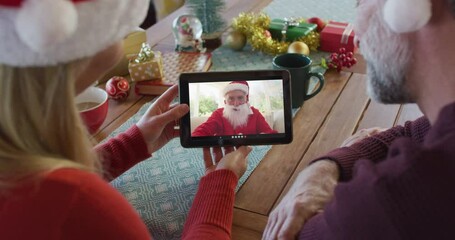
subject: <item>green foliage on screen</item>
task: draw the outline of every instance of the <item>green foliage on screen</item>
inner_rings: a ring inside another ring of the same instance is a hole
[[[204,96],[202,97],[201,98],[199,104],[199,115],[202,116],[207,115],[205,114],[210,114],[215,111],[218,107],[217,103],[216,102],[213,98]]]

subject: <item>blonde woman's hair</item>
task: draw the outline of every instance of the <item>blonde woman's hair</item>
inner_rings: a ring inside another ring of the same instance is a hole
[[[75,81],[78,73],[87,60],[79,60],[72,63],[49,67],[34,67],[22,68],[0,65],[0,193],[13,186],[19,180],[32,176],[36,176],[60,168],[76,168],[101,173],[101,165],[96,154],[92,150],[93,145],[78,113],[75,102]]]

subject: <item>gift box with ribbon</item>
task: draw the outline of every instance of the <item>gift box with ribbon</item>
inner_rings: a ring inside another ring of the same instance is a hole
[[[143,43],[139,54],[133,54],[128,56],[129,60],[128,68],[130,75],[131,79],[136,82],[141,81],[159,79],[163,77],[163,68],[162,57],[161,52],[157,51],[156,52],[152,51],[149,45],[145,43]]]
[[[354,52],[355,48],[354,41],[354,33],[352,24],[345,23],[332,21],[329,21],[320,34],[320,50],[328,52],[338,52],[339,48],[344,48],[348,51]]]
[[[302,37],[306,36],[311,32],[316,30],[317,26],[316,24],[308,23],[299,21],[295,19],[290,19],[286,18],[284,19],[273,19],[270,23],[269,27],[269,31],[271,34],[273,39],[290,42],[292,42]]]

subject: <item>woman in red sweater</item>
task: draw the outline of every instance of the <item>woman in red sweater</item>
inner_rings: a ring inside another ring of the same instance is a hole
[[[176,135],[173,129],[173,122],[188,112],[188,105],[169,106],[177,94],[177,87],[172,87],[156,101],[138,123],[122,134],[94,148],[76,108],[75,96],[89,86],[116,64],[122,55],[120,41],[144,20],[149,0],[0,0],[0,208],[0,235],[2,239],[151,239],[150,234],[139,216],[123,196],[102,179],[116,177],[137,163],[147,158]],[[229,239],[235,185],[246,168],[246,158],[251,148],[242,147],[224,156],[218,148],[214,152],[216,165],[211,165],[211,154],[205,154],[208,170],[207,176],[203,177],[186,225],[183,237],[189,239]]]

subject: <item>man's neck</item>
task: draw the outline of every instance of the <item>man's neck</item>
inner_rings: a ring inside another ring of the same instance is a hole
[[[455,102],[455,65],[455,47],[453,44],[455,41],[455,33],[453,33],[454,24],[446,21],[446,24],[439,22],[417,33],[414,44],[416,49],[411,69],[413,69],[409,75],[409,81],[411,90],[415,93],[417,103],[422,111],[429,120],[432,125],[435,122],[442,108],[451,103]]]

